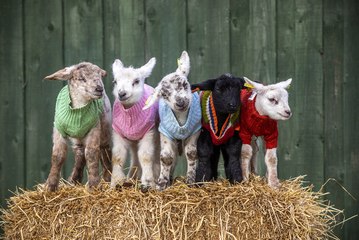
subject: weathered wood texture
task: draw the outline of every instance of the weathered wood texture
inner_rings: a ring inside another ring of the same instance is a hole
[[[346,218],[359,213],[359,204],[342,190],[341,184],[355,197],[359,199],[359,151],[357,146],[359,142],[359,115],[356,108],[359,104],[357,93],[359,89],[359,2],[354,0],[295,1],[291,0],[224,0],[220,1],[204,0],[86,0],[61,0],[47,1],[3,0],[0,4],[0,120],[2,128],[0,158],[0,183],[1,205],[5,205],[5,200],[17,186],[30,188],[36,183],[45,181],[50,166],[51,138],[55,99],[58,92],[66,82],[42,81],[43,77],[63,67],[83,61],[90,61],[104,68],[109,74],[104,80],[108,94],[112,101],[112,75],[111,66],[115,58],[120,58],[126,66],[140,67],[152,57],[157,57],[157,63],[152,75],[147,82],[154,87],[163,76],[176,68],[176,61],[182,50],[187,49],[191,58],[190,82],[198,82],[228,72],[268,83],[278,82],[293,77],[293,83],[290,89],[290,104],[294,115],[289,121],[280,123],[279,166],[280,178],[285,179],[299,175],[307,175],[307,180],[318,189],[330,178],[337,179],[326,184],[325,189],[331,193],[328,198],[337,208],[345,209]],[[359,239],[358,217],[346,223],[342,229],[338,228],[337,233],[341,239]],[[185,175],[186,165],[182,158],[178,163],[177,174]],[[62,175],[66,178],[72,166],[71,153]],[[264,174],[263,152],[259,156],[260,173]]]

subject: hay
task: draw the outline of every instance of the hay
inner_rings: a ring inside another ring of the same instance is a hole
[[[271,190],[262,178],[254,177],[249,183],[232,185],[225,181],[206,184],[200,187],[190,187],[181,182],[176,182],[173,186],[162,192],[154,191],[142,192],[137,185],[135,187],[110,190],[107,184],[102,183],[100,189],[89,192],[82,186],[70,186],[63,184],[59,191],[52,193],[44,191],[43,187],[39,185],[35,191],[23,191],[10,198],[8,209],[3,211],[2,222],[6,239],[277,239],[338,239],[332,234],[332,229],[336,222],[336,218],[341,212],[328,204],[323,198],[324,194],[312,191],[312,187],[302,187],[303,177],[299,177],[291,180],[283,181],[280,190]]]

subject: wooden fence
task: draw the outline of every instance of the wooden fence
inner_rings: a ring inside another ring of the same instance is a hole
[[[51,141],[55,98],[64,82],[44,82],[43,77],[63,67],[85,60],[95,63],[107,70],[109,74],[105,81],[107,92],[111,96],[111,64],[115,58],[120,58],[127,65],[141,66],[151,57],[157,57],[157,64],[152,75],[148,80],[148,84],[155,85],[163,75],[174,70],[176,66],[176,59],[185,48],[191,57],[190,82],[197,82],[228,72],[269,83],[284,80],[290,77],[294,78],[290,92],[290,104],[294,115],[289,121],[280,123],[279,174],[282,179],[303,175],[307,175],[306,179],[318,189],[331,177],[338,182],[329,182],[324,188],[331,193],[328,197],[337,208],[345,209],[346,218],[359,213],[359,203],[346,194],[339,184],[359,199],[359,115],[357,111],[359,83],[359,2],[354,0],[86,0],[0,0],[0,110],[1,133],[0,142],[0,190],[2,206],[16,186],[28,188],[45,181],[50,167]],[[338,229],[338,236],[342,239],[359,239],[359,220],[357,218],[346,223],[342,229]],[[67,160],[64,173],[68,172],[73,162]],[[183,175],[184,163],[181,167]]]

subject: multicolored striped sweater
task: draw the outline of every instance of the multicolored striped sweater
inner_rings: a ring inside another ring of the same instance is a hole
[[[220,145],[225,143],[234,135],[235,131],[239,131],[239,120],[240,110],[239,110],[232,114],[228,114],[226,120],[221,129],[219,129],[215,108],[213,103],[212,92],[210,91],[202,91],[201,94],[202,121],[202,126],[210,132],[213,144]]]

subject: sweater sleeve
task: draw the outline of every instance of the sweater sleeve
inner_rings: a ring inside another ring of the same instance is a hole
[[[271,133],[268,134],[264,136],[265,143],[266,145],[266,149],[269,149],[276,148],[278,143],[278,130],[277,125],[276,123],[273,127],[272,125],[272,129]]]
[[[242,144],[251,144],[251,138],[252,136],[250,132],[245,127],[241,126],[239,133],[239,135],[242,141]]]

